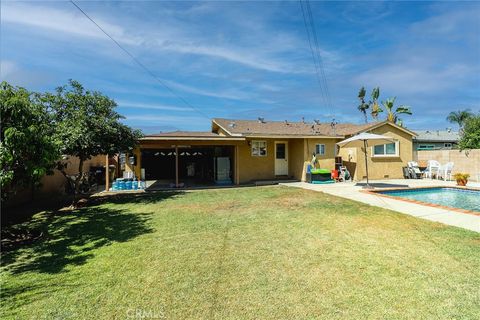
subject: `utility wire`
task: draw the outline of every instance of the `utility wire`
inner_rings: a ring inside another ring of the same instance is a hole
[[[188,101],[178,94],[162,80],[159,78],[148,68],[132,54],[126,49],[109,34],[96,22],[81,8],[72,0],[69,1],[87,18],[105,34],[109,38],[125,53],[139,66],[146,72],[155,80],[186,105],[193,110],[210,120],[211,118],[202,111],[192,105]]]
[[[314,48],[313,50],[312,42],[310,34],[310,30],[307,22],[307,18],[305,12],[306,11],[303,4],[302,0],[299,0],[301,6],[303,18],[304,23],[308,41],[314,65],[315,70],[315,74],[319,85],[322,98],[325,104],[326,104],[326,100],[323,86],[321,77],[320,76],[319,67],[315,53]]]
[[[311,27],[314,41],[317,52],[319,66],[320,68],[321,74],[324,84],[324,90],[326,91],[327,103],[328,103],[330,108],[333,109],[333,107],[330,96],[328,84],[325,72],[319,44],[315,26],[314,22],[314,18],[312,12],[309,0],[306,0],[307,8],[309,14]]]
[[[327,78],[325,73],[318,39],[314,23],[312,11],[308,0],[304,0],[305,4],[302,0],[299,0],[301,7],[305,26],[310,48],[314,62],[315,69],[317,77],[319,83],[322,96],[324,102],[327,107],[334,112],[334,108],[332,103],[328,86]]]

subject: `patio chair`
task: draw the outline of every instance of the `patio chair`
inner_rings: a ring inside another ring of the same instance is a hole
[[[411,161],[407,163],[408,169],[410,174],[410,178],[415,179],[420,179],[422,175],[422,173],[418,166],[418,163],[414,161]]]
[[[426,170],[423,171],[423,175],[427,178],[433,179],[434,176],[435,178],[438,174],[438,172],[440,167],[440,163],[438,161],[434,160],[429,160],[427,164],[427,166]]]
[[[452,172],[454,165],[454,163],[453,162],[449,162],[443,166],[440,167],[438,173],[437,177],[438,179],[442,179],[446,181],[452,179]]]

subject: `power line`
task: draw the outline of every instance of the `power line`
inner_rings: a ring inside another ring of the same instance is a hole
[[[109,38],[125,53],[139,66],[146,72],[155,80],[159,83],[169,91],[186,105],[193,110],[210,120],[210,117],[200,110],[192,105],[188,101],[178,94],[163,81],[159,78],[149,69],[140,61],[132,54],[126,49],[109,34],[96,22],[81,8],[72,0],[69,1],[87,18],[105,34]]]
[[[325,104],[330,110],[334,111],[333,104],[332,104],[326,76],[323,65],[318,38],[317,35],[314,23],[312,11],[308,0],[305,0],[305,5],[302,0],[299,0],[301,6],[303,18],[305,26],[310,49],[314,63],[316,75],[319,84],[322,97]]]
[[[321,77],[320,78],[319,68],[316,56],[313,48],[311,39],[310,34],[310,30],[307,23],[307,19],[305,14],[305,10],[303,4],[304,3],[300,0],[300,3],[302,11],[303,19],[307,35],[307,37],[314,65],[315,70],[315,74],[319,85],[323,101],[326,102],[325,97],[324,90]]]
[[[322,77],[324,84],[324,88],[326,92],[327,102],[328,103],[330,108],[333,108],[331,101],[326,75],[323,64],[323,60],[321,54],[320,48],[317,35],[312,12],[309,0],[306,0],[307,7],[310,19],[310,22],[312,30],[314,40],[317,51],[318,61]]]

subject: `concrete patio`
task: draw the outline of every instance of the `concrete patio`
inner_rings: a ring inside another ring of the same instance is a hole
[[[424,219],[462,228],[478,232],[480,232],[480,216],[476,215],[458,212],[442,208],[428,206],[384,197],[378,195],[361,192],[362,188],[366,181],[358,182],[347,182],[331,184],[311,184],[303,182],[281,183],[285,186],[294,187],[322,192],[375,206],[381,207],[413,216]],[[424,179],[417,180],[399,179],[393,179],[391,180],[377,180],[369,182],[377,189],[388,188],[417,187],[442,186],[455,186],[455,181],[448,181]],[[469,182],[468,187],[480,187],[480,182]]]

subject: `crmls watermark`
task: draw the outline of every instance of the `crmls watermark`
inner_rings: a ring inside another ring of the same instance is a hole
[[[166,319],[165,315],[163,311],[164,310],[147,309],[135,308],[133,309],[127,309],[126,314],[128,319]]]

